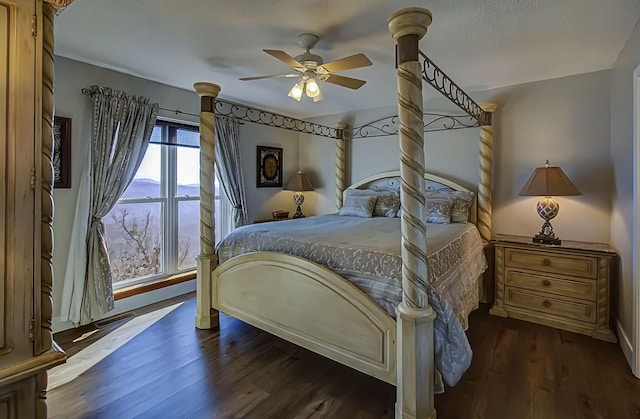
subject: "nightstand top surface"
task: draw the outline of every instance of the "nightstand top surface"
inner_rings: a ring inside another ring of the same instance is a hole
[[[575,249],[611,253],[617,253],[610,245],[605,243],[587,242],[567,240],[562,239],[561,245],[554,245],[535,243],[532,241],[532,237],[500,234],[498,234],[493,237],[493,242],[502,243],[512,243],[529,245],[542,248],[558,248]]]

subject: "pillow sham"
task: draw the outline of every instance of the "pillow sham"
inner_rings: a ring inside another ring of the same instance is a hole
[[[352,216],[368,218],[372,217],[377,197],[375,196],[360,196],[348,195],[345,199],[342,207],[339,211],[338,215],[343,216]]]
[[[390,191],[377,191],[366,189],[367,190],[353,189],[348,189],[346,192],[346,196],[374,196],[377,198],[373,213],[373,217],[395,217],[400,207],[400,199],[397,193]]]
[[[431,198],[427,198],[426,207],[427,215],[426,222],[430,223],[447,224],[451,224],[451,217],[455,200],[450,197],[433,197]],[[397,213],[397,217],[402,218],[403,208],[400,208]]]
[[[451,223],[461,223],[469,221],[469,215],[475,195],[473,192],[467,191],[443,190],[439,191],[427,191],[426,195],[427,201],[431,198],[437,198],[442,197],[449,198],[453,198],[454,200],[451,216]]]
[[[455,200],[451,197],[427,197],[426,204],[426,209],[427,215],[426,220],[428,223],[447,224],[451,223],[453,207]]]

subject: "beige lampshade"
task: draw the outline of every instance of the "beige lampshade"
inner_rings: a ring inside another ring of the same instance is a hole
[[[537,167],[518,195],[525,196],[572,196],[583,195],[580,191],[565,174],[560,167],[550,167],[547,160],[547,167]]]
[[[299,171],[292,176],[287,184],[284,189],[294,191],[300,192],[305,191],[313,191],[314,189],[310,182],[306,173],[301,171]]]

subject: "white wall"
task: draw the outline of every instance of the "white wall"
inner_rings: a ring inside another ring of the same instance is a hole
[[[543,166],[546,159],[561,167],[584,194],[577,197],[558,197],[562,209],[553,224],[560,238],[576,240],[610,242],[609,219],[611,196],[610,127],[609,123],[610,71],[592,73],[502,88],[471,94],[477,101],[490,101],[500,104],[494,119],[495,144],[494,153],[494,190],[493,221],[494,233],[531,236],[537,233],[542,223],[535,210],[536,197],[521,197],[517,195],[535,167]],[[478,179],[478,128],[444,132],[428,133],[425,138],[425,158],[428,171],[451,178],[475,190]],[[321,188],[317,189],[313,201],[315,213],[335,212],[334,159],[333,141],[303,134],[300,140],[300,166],[311,172]],[[376,173],[399,168],[399,150],[396,136],[354,140],[352,145],[351,182]],[[346,116],[332,116],[317,120],[333,126],[341,119],[350,120],[357,126],[381,116],[397,113],[396,108],[381,108]],[[445,100],[436,100],[425,103],[424,111],[439,111],[452,109]]]
[[[633,146],[634,112],[633,94],[634,86],[633,73],[640,63],[640,29],[637,24],[634,31],[616,60],[611,76],[611,153],[614,171],[611,224],[611,241],[621,255],[620,280],[617,285],[618,291],[615,295],[618,308],[618,318],[623,331],[628,338],[633,338],[632,328],[633,324],[633,287],[632,268],[634,255],[632,245],[633,215],[633,169],[634,165]]]
[[[244,123],[240,127],[240,134],[241,140],[240,145],[243,162],[243,172],[247,196],[249,221],[272,218],[271,212],[279,209],[288,210],[291,217],[295,209],[292,198],[292,192],[282,190],[282,188],[256,188],[256,149],[257,145],[283,148],[283,186],[285,186],[291,175],[298,171],[298,133],[293,131],[250,123]]]
[[[119,89],[131,94],[149,97],[163,108],[180,110],[194,115],[178,114],[161,110],[158,116],[188,122],[198,122],[200,102],[195,92],[180,89],[60,57],[55,57],[55,99],[56,115],[72,118],[72,189],[54,189],[55,216],[54,221],[55,247],[54,252],[54,330],[58,331],[70,327],[69,323],[63,324],[58,321],[62,289],[78,188],[90,141],[92,104],[91,99],[81,94],[81,89],[96,84]],[[249,220],[270,217],[271,210],[285,208],[290,209],[293,205],[289,194],[277,188],[256,188],[255,178],[256,144],[283,147],[285,182],[292,173],[298,169],[297,133],[284,130],[264,127],[248,123],[240,126],[241,150],[248,204]],[[132,306],[130,299],[116,301],[116,311],[127,310],[153,302],[157,298],[168,298],[172,296],[165,292],[146,295],[148,299],[138,296]],[[193,283],[190,288],[174,287],[176,295],[195,289]],[[220,96],[224,99],[224,89]]]

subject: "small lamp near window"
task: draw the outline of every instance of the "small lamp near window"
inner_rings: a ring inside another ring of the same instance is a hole
[[[551,196],[576,196],[583,195],[565,174],[560,167],[551,167],[547,159],[545,167],[540,167],[536,168],[531,176],[520,192],[519,196],[542,196],[537,205],[537,211],[539,216],[545,221],[542,226],[540,232],[533,237],[533,242],[547,244],[560,245],[561,241],[554,233],[550,220],[556,217],[559,212],[559,203]]]
[[[301,206],[304,202],[304,198],[303,191],[313,191],[314,189],[310,182],[306,173],[299,170],[297,173],[293,175],[289,181],[284,189],[286,190],[290,190],[295,192],[293,198],[294,203],[297,207],[296,213],[294,214],[293,218],[301,218],[305,217],[301,210]]]

